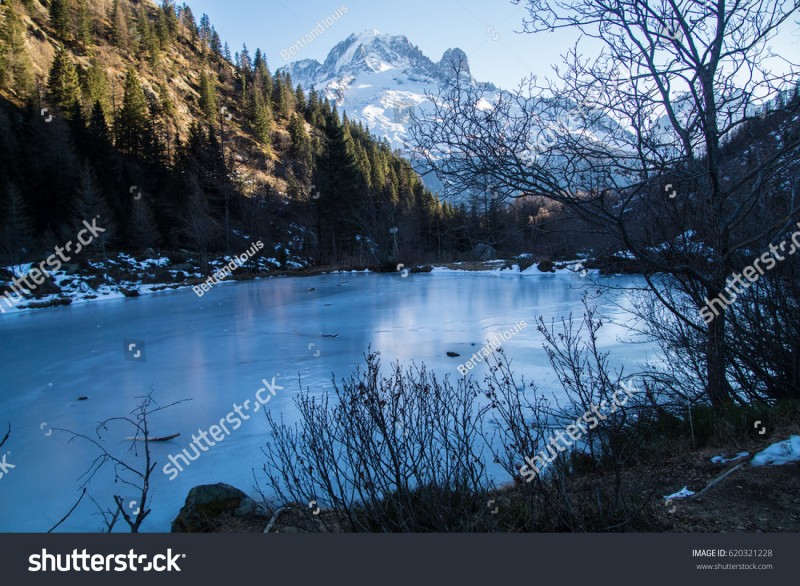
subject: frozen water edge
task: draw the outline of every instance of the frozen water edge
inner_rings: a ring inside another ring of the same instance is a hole
[[[233,403],[252,399],[265,378],[284,386],[268,407],[292,422],[295,415],[291,400],[298,390],[298,374],[313,394],[329,391],[331,372],[339,378],[350,374],[369,346],[382,352],[384,364],[394,361],[425,363],[434,373],[456,377],[463,358],[448,358],[448,350],[467,358],[487,341],[524,319],[530,326],[503,345],[516,370],[544,390],[556,389],[534,322],[538,315],[557,320],[571,312],[581,316],[580,298],[586,281],[571,273],[533,275],[515,279],[497,278],[495,273],[456,272],[413,275],[353,273],[240,282],[215,289],[200,299],[189,289],[159,293],[143,298],[94,303],[0,316],[2,383],[0,387],[0,426],[10,420],[13,433],[6,447],[16,468],[0,481],[0,501],[4,502],[0,531],[45,531],[64,515],[79,495],[79,478],[96,454],[83,443],[67,444],[64,434],[45,435],[48,429],[58,427],[91,434],[100,420],[129,413],[151,387],[161,405],[185,398],[193,399],[153,418],[153,435],[183,434],[176,440],[152,446],[161,469],[169,455],[180,451],[200,428],[206,429],[230,411]],[[252,493],[252,469],[261,470],[266,424],[261,416],[252,418],[219,445],[203,455],[172,482],[159,471],[154,480],[154,508],[142,530],[166,532],[190,488],[199,484],[226,482]],[[650,348],[622,344],[616,338],[626,334],[624,327],[612,325],[601,329],[601,345],[612,352],[612,359],[633,369]],[[98,531],[101,524],[91,503],[86,499],[60,531]],[[115,452],[125,454],[130,429],[111,428],[106,436]],[[107,503],[115,487],[109,477],[101,477],[91,487],[98,501]],[[145,344],[145,361],[126,360],[124,341],[137,340]],[[610,303],[599,309],[624,321],[621,311]],[[633,277],[618,277],[614,283],[637,282]],[[480,379],[484,365],[480,364],[471,373]]]

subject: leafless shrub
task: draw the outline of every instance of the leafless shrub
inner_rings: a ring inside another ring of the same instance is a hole
[[[604,402],[610,405],[626,379],[609,365],[608,354],[599,350],[596,333],[602,324],[588,306],[580,326],[570,318],[562,320],[560,327],[539,322],[551,363],[567,395],[563,404],[540,395],[535,385],[518,380],[502,350],[493,356],[483,386],[471,379],[439,380],[423,367],[404,370],[396,363],[388,376],[381,376],[378,354],[366,355],[366,367],[336,385],[332,394],[314,398],[307,390],[296,399],[300,420],[292,426],[267,415],[270,428],[264,470],[267,485],[283,504],[296,503],[312,516],[318,507],[329,509],[318,521],[328,522],[330,530],[387,531],[612,530],[621,527],[633,527],[650,498],[624,480],[623,469],[637,449],[640,438],[632,431],[634,422],[650,415],[657,403],[652,385],[641,380],[641,392],[617,407],[568,450],[563,451],[531,482],[524,482],[519,471],[527,456],[535,456],[554,434]],[[488,456],[510,477],[512,484],[495,489],[487,471]],[[487,503],[505,502],[502,512],[487,510]],[[586,484],[586,472],[603,481]]]
[[[479,394],[474,384],[463,380],[454,386],[447,379],[439,380],[423,367],[403,370],[399,364],[392,367],[391,376],[382,377],[377,352],[366,355],[366,371],[359,369],[350,378],[334,384],[333,396],[313,397],[307,391],[295,399],[301,421],[289,427],[267,415],[270,426],[270,442],[264,451],[268,463],[264,468],[268,484],[284,502],[311,503],[332,509],[354,531],[451,531],[474,530],[470,520],[486,508],[486,495],[490,485],[483,460],[479,424],[484,407],[476,401]]]

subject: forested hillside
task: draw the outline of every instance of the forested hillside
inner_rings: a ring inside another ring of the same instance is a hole
[[[263,240],[282,268],[316,264],[387,266],[465,251],[473,244],[464,228],[467,214],[439,204],[405,160],[314,92],[304,92],[286,75],[272,73],[262,51],[243,48],[233,55],[204,14],[198,23],[189,6],[121,0],[6,0],[0,7],[0,245],[7,264],[28,261],[71,237],[82,220],[99,215],[107,233],[92,246],[94,256],[120,250],[136,254],[151,250],[192,252],[207,273],[209,256],[245,251],[250,240]]]

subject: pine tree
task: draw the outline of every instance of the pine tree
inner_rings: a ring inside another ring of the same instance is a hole
[[[88,0],[78,0],[76,19],[76,38],[87,48],[92,46],[93,42],[92,25],[88,5]]]
[[[212,26],[210,46],[211,49],[215,54],[220,55],[222,54],[222,44],[220,36],[214,27]]]
[[[312,148],[310,138],[305,128],[305,122],[303,118],[296,113],[292,118],[289,125],[289,133],[292,141],[292,145],[290,149],[290,156],[294,160],[297,174],[302,180],[306,180],[310,175],[312,163]]]
[[[93,106],[89,121],[88,129],[89,135],[102,144],[110,144],[110,134],[106,117],[103,107],[100,101],[96,101]]]
[[[158,32],[162,48],[165,48],[177,39],[178,30],[180,25],[176,12],[175,7],[171,0],[163,0],[158,16]]]
[[[242,50],[240,54],[240,60],[239,64],[243,75],[246,75],[249,79],[253,72],[253,65],[247,45],[243,44]]]
[[[176,107],[166,82],[158,85],[158,104],[159,118],[162,140],[164,148],[164,161],[167,166],[171,166],[173,159],[173,139],[176,138],[176,126],[175,119]]]
[[[318,128],[321,126],[317,123],[317,118],[321,112],[319,96],[313,85],[308,92],[308,105],[305,112],[306,121]]]
[[[60,108],[64,113],[70,112],[76,103],[80,102],[80,84],[78,75],[76,69],[67,52],[63,47],[59,47],[50,70],[48,78],[48,92],[53,104]]]
[[[61,40],[68,40],[69,36],[70,22],[70,17],[69,0],[51,0],[49,12],[51,25],[55,28],[57,34]]]
[[[4,15],[5,19],[4,26],[0,27],[0,87],[10,88],[21,97],[27,97],[32,93],[34,86],[34,80],[32,64],[28,52],[25,47],[25,28],[21,22],[12,0],[0,5],[0,15]]]
[[[200,20],[198,35],[201,43],[201,51],[204,53],[210,44],[212,34],[210,20],[207,14],[203,13]]]
[[[202,187],[198,178],[194,173],[190,173],[188,177],[189,198],[186,206],[182,213],[184,234],[192,241],[199,253],[200,259],[200,266],[202,274],[207,275],[209,271],[209,248],[214,239],[219,232],[219,224],[211,217],[208,198]]]
[[[253,78],[253,64],[246,44],[244,44],[238,60],[239,73],[242,86],[242,97],[243,103],[247,103],[249,89]]]
[[[149,109],[147,100],[140,82],[134,70],[130,67],[126,76],[123,101],[123,106],[119,113],[115,126],[116,141],[117,147],[124,152],[136,156],[144,154],[144,149],[147,142]]]
[[[173,39],[168,22],[168,18],[162,10],[158,10],[155,28],[155,32],[158,39],[159,47],[165,49],[171,45],[173,41]]]
[[[369,157],[371,161],[371,184],[375,190],[382,190],[386,185],[386,179],[388,172],[388,165],[386,153],[378,148],[377,143],[371,142],[369,149]]]
[[[289,114],[289,105],[285,88],[285,81],[283,75],[276,73],[272,91],[272,106],[276,117],[287,118]]]
[[[181,22],[188,32],[192,45],[196,44],[198,37],[198,31],[197,24],[190,7],[185,4],[182,7],[181,18]]]
[[[355,236],[361,232],[362,226],[357,219],[357,213],[361,205],[360,176],[352,152],[351,140],[346,133],[334,109],[328,116],[326,128],[326,145],[317,170],[317,186],[321,196],[317,201],[319,214],[318,239],[322,247],[322,252],[334,260],[343,253],[352,253],[355,248]]]
[[[271,141],[272,119],[271,112],[267,103],[260,92],[251,92],[250,103],[250,116],[253,133],[258,141],[265,145],[269,145]]]
[[[305,115],[307,106],[305,94],[301,84],[298,84],[295,91],[295,97],[297,105],[297,110]]]
[[[201,71],[200,88],[200,106],[206,116],[210,122],[216,121],[217,111],[218,113],[216,86],[215,79],[204,71]]]
[[[160,50],[159,38],[150,20],[146,6],[143,3],[140,7],[138,18],[138,25],[141,42],[140,50],[146,54],[151,63],[156,63]]]
[[[102,195],[93,169],[87,160],[81,167],[75,210],[76,214],[74,223],[76,227],[82,226],[84,221],[92,222],[93,219],[97,219],[97,225],[106,231],[98,234],[95,240],[88,246],[90,250],[100,251],[105,259],[107,247],[114,237],[116,230],[114,219]]]
[[[159,99],[161,111],[166,117],[171,118],[175,116],[176,110],[175,106],[168,88],[166,84],[159,84]]]
[[[87,145],[88,139],[86,125],[86,121],[80,101],[76,100],[72,105],[70,110],[67,114],[67,118],[72,140],[78,151],[84,150]]]
[[[0,246],[10,262],[18,266],[23,262],[25,254],[31,247],[33,231],[31,221],[28,215],[26,206],[21,193],[14,183],[8,183],[6,187],[6,199],[3,206],[0,223]]]
[[[109,102],[109,97],[108,80],[104,69],[96,58],[92,58],[90,65],[83,78],[83,88],[84,102],[89,105],[93,106],[97,101],[101,104],[104,110],[108,110]]]
[[[117,47],[123,50],[128,50],[130,43],[130,17],[126,0],[114,0],[112,6],[111,18],[112,28],[112,37]]]
[[[265,59],[260,49],[257,49],[253,63],[253,84],[256,89],[262,93],[266,100],[270,101],[273,89],[273,83],[271,75]]]
[[[158,233],[149,206],[144,198],[140,198],[139,200],[135,200],[132,205],[131,222],[131,242],[135,248],[141,251],[155,246],[158,240]]]

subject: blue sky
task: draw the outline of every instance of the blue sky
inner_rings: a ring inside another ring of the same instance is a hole
[[[252,53],[258,46],[265,52],[272,70],[286,63],[280,54],[316,26],[317,22],[334,13],[341,6],[347,6],[347,13],[315,41],[296,55],[295,59],[312,58],[322,61],[333,46],[351,34],[374,29],[384,33],[404,35],[433,61],[438,61],[447,48],[459,47],[467,53],[473,73],[478,80],[491,82],[510,89],[531,72],[543,75],[551,73],[549,65],[559,62],[559,55],[569,47],[576,37],[563,34],[530,35],[514,33],[521,29],[525,10],[522,5],[515,6],[508,0],[408,0],[385,2],[378,0],[186,0],[197,18],[207,12],[223,40],[230,43],[233,52],[246,42]]]
[[[551,66],[561,63],[560,55],[566,52],[578,38],[576,33],[563,31],[533,35],[520,33],[526,2],[515,5],[508,0],[407,0],[387,2],[371,0],[186,0],[198,20],[203,13],[207,13],[224,41],[228,41],[233,51],[239,50],[244,42],[253,53],[258,46],[266,53],[271,69],[276,69],[286,63],[281,54],[314,28],[319,21],[333,14],[344,5],[348,11],[310,45],[302,49],[293,59],[313,58],[322,61],[333,46],[351,34],[373,29],[385,33],[404,35],[433,61],[438,61],[447,48],[459,47],[467,53],[473,74],[478,80],[491,82],[510,90],[523,78],[532,73],[541,77],[553,75]],[[800,37],[795,18],[786,28],[785,34],[773,44],[778,53],[797,61],[800,54]],[[583,41],[582,50],[592,47]]]

